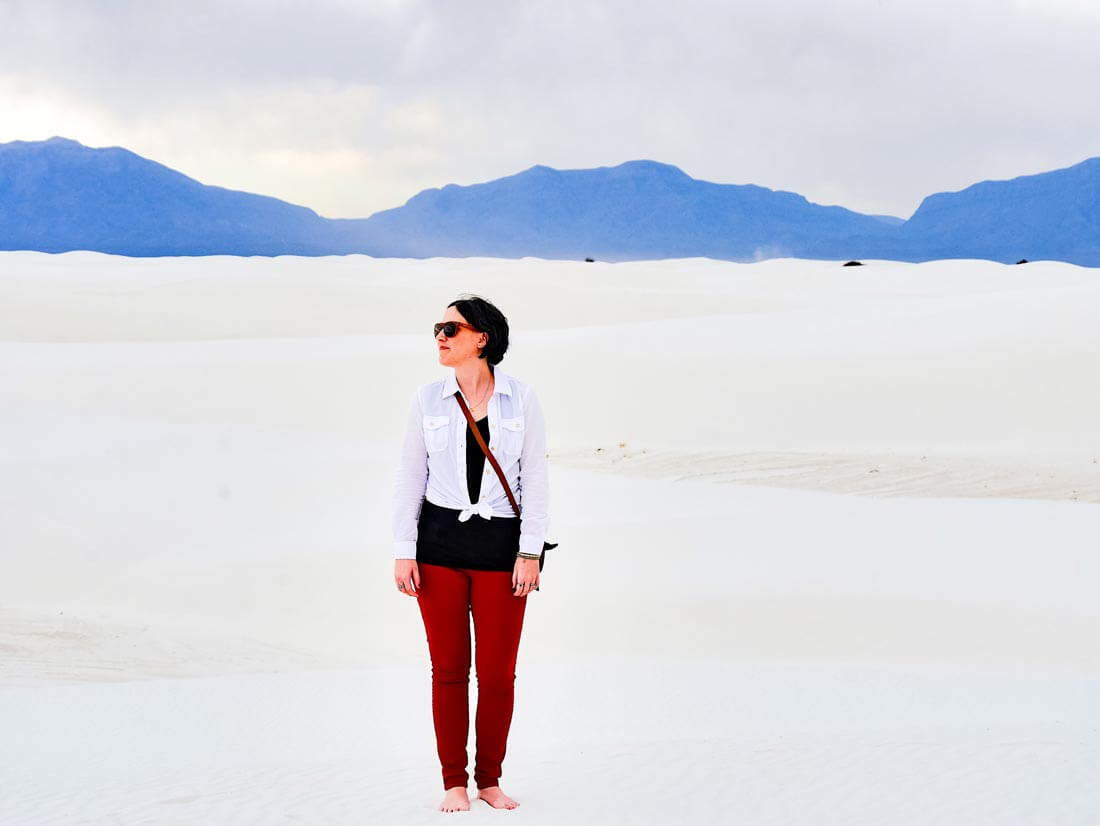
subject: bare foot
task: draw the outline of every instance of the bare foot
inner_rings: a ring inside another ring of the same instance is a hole
[[[478,798],[486,801],[489,805],[499,809],[513,809],[521,805],[517,801],[504,794],[499,786],[481,788],[478,793]]]
[[[448,812],[459,811],[467,811],[471,808],[466,788],[456,786],[446,790],[445,796],[439,807],[440,811]]]

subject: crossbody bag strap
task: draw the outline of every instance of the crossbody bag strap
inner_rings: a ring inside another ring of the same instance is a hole
[[[479,429],[472,416],[460,391],[455,391],[455,396],[470,426],[471,431],[484,454],[495,470],[512,507],[518,518],[521,514],[518,506],[504,474],[496,459],[492,454],[481,435]]]

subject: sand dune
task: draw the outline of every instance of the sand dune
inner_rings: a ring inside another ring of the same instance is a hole
[[[1100,326],[1100,283],[1092,270],[1040,261],[1021,268],[966,261],[911,264],[772,261],[747,266],[699,259],[614,265],[543,261],[314,259],[120,259],[94,254],[0,253],[0,563],[1,823],[436,823],[441,792],[431,721],[428,652],[415,603],[393,590],[388,503],[405,402],[413,385],[442,375],[426,330],[457,292],[474,291],[500,301],[516,330],[504,367],[535,385],[548,415],[554,540],[541,591],[531,598],[517,670],[517,705],[503,781],[525,822],[821,824],[1064,824],[1100,822],[1100,728],[1096,536],[1100,536]],[[476,802],[472,818],[499,816]]]

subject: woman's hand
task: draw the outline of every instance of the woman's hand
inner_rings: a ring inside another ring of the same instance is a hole
[[[514,567],[512,581],[515,596],[525,596],[539,585],[540,573],[538,559],[528,559],[521,557],[517,557]]]
[[[395,564],[395,582],[400,592],[412,597],[417,597],[420,584],[420,577],[416,559],[396,559]]]

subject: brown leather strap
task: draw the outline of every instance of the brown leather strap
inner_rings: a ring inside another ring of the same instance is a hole
[[[469,424],[473,434],[481,449],[496,472],[499,479],[517,516],[520,517],[520,511],[506,478],[497,461],[481,436],[480,431],[472,416],[460,391],[455,391],[455,396]]]

